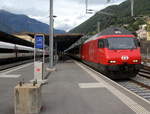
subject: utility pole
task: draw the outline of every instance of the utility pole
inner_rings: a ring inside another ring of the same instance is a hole
[[[134,14],[134,0],[130,0],[131,2],[131,15],[133,18]]]
[[[97,25],[97,31],[99,34],[100,30],[100,22],[98,20]]]
[[[50,17],[49,22],[49,28],[50,26],[49,31],[49,68],[52,69],[53,67],[53,0],[50,0],[50,15],[49,19]]]

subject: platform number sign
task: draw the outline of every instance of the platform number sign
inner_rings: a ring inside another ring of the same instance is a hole
[[[44,35],[35,35],[35,48],[42,49],[44,48]]]

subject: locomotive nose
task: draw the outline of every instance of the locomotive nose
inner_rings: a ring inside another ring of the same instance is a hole
[[[132,50],[122,50],[116,51],[118,50],[114,51],[114,50],[110,52],[112,53],[109,53],[108,59],[108,63],[113,64],[111,63],[116,64],[125,64],[123,63],[130,64],[140,64],[141,62],[141,58],[140,53],[135,50],[130,51]],[[111,62],[111,61],[115,61],[116,62]]]

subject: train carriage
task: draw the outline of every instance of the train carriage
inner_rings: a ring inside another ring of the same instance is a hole
[[[9,63],[13,61],[20,60],[28,59],[32,59],[34,56],[34,48],[32,47],[25,46],[16,44],[8,43],[0,41],[0,64],[5,64],[6,62]],[[43,54],[43,50],[39,49],[37,49],[38,54],[36,55],[39,57],[41,57]],[[45,52],[47,52],[46,49]]]

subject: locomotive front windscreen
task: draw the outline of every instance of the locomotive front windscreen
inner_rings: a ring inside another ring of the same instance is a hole
[[[132,49],[137,48],[137,44],[136,46],[137,42],[135,39],[135,38],[121,37],[114,37],[112,38],[108,38],[107,40],[108,48],[111,49]]]

